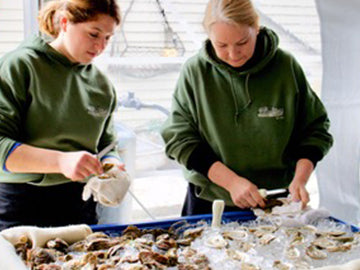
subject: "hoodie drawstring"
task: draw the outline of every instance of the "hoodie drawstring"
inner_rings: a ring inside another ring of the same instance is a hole
[[[237,126],[239,123],[238,119],[241,112],[247,108],[251,103],[251,99],[250,97],[248,84],[250,76],[250,75],[248,72],[245,79],[244,92],[245,93],[244,98],[246,98],[246,102],[242,108],[241,109],[238,100],[233,84],[231,85],[231,89],[234,101],[235,109],[235,110],[234,120]],[[231,76],[230,72],[229,75]]]

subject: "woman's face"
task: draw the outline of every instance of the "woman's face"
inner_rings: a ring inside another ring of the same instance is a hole
[[[245,25],[236,25],[223,22],[217,22],[211,25],[209,34],[209,38],[215,50],[217,57],[223,61],[233,67],[240,67],[244,65],[253,55],[255,50],[256,40],[258,32],[256,28]]]
[[[90,63],[94,58],[102,53],[106,47],[111,37],[113,36],[116,25],[116,21],[111,17],[104,14],[100,14],[94,20],[81,23],[74,24],[70,22],[65,18],[61,18],[61,32],[58,38],[60,41],[60,47],[58,47],[59,51],[65,55],[70,61],[85,64]]]

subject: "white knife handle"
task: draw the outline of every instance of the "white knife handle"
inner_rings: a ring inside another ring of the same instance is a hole
[[[259,189],[258,191],[263,198],[265,199],[267,196],[267,190],[265,189]]]
[[[218,228],[221,226],[222,216],[224,210],[225,204],[223,200],[215,200],[213,201],[212,210],[213,217],[212,220],[212,225],[210,225],[214,228]]]

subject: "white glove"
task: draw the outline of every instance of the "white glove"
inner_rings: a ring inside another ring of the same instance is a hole
[[[23,237],[26,236],[32,243],[32,248],[39,247],[43,247],[49,240],[57,238],[61,238],[69,244],[85,239],[88,235],[92,233],[91,228],[85,224],[79,225],[72,225],[68,226],[56,227],[42,228],[34,226],[18,226],[6,229],[0,232],[0,236],[4,237],[7,241],[14,245]]]
[[[114,207],[121,203],[129,188],[130,184],[130,176],[126,172],[121,170],[116,166],[112,166],[112,168],[101,175],[90,178],[86,185],[84,187],[82,195],[82,199],[85,201],[89,199],[93,194],[94,200],[105,206],[110,206]]]

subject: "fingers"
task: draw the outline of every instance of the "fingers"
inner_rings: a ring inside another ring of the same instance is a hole
[[[77,152],[73,152],[63,153],[59,160],[60,171],[68,178],[74,181],[81,180],[93,174],[99,174],[103,173],[101,162],[97,158],[96,156],[89,153],[85,151],[81,151]]]
[[[259,206],[263,208],[264,206],[265,208],[265,202],[263,198],[257,190],[253,190],[255,191],[249,191],[245,193],[238,197],[238,199],[233,203],[237,204],[235,205],[241,208],[253,208]]]
[[[302,209],[304,209],[306,207],[310,200],[309,195],[309,194],[306,189],[303,189],[300,191],[300,195],[302,203]]]
[[[298,202],[302,201],[302,209],[304,209],[306,207],[310,200],[309,194],[305,188],[297,188],[299,189],[290,190],[290,193],[293,201]]]
[[[88,155],[84,155],[84,156],[78,163],[75,170],[76,172],[75,174],[81,179],[82,179],[89,176],[93,174],[99,174],[103,173],[102,165],[100,161],[96,158],[96,156],[90,154]]]

